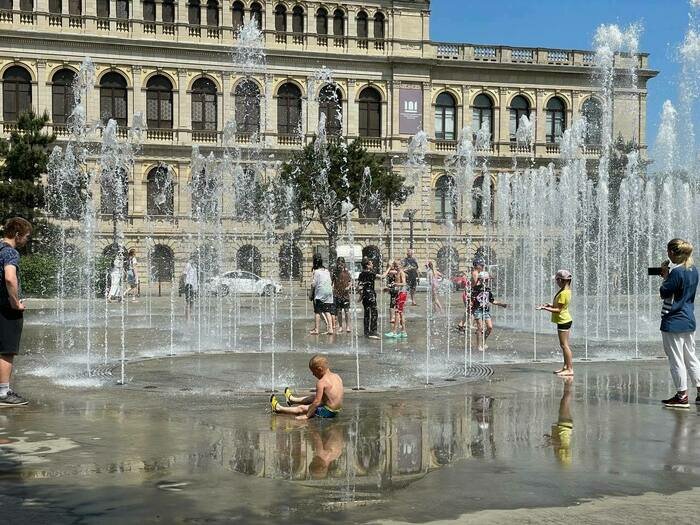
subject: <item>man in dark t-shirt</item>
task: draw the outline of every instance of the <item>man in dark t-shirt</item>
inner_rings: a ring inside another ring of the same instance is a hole
[[[373,263],[370,259],[366,258],[362,261],[362,271],[358,277],[358,288],[360,293],[358,302],[362,302],[364,310],[364,335],[369,338],[378,339],[377,328],[377,322],[378,316],[376,300],[375,281],[377,276],[373,268]]]
[[[416,260],[413,256],[413,251],[409,249],[405,258],[402,263],[403,268],[406,275],[406,280],[411,300],[413,306],[416,306],[415,297],[415,293],[418,281],[418,264]]]
[[[23,218],[15,217],[6,222],[3,231],[3,237],[0,243],[0,388],[0,406],[15,406],[26,405],[27,401],[10,389],[10,381],[12,373],[15,355],[19,354],[19,347],[23,324],[23,312],[25,307],[20,298],[20,280],[19,263],[20,257],[17,249],[23,246],[28,242],[32,229],[31,224]]]

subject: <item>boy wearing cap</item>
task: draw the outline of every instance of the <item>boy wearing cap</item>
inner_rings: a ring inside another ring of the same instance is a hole
[[[573,356],[569,344],[569,335],[572,324],[572,317],[569,311],[569,305],[572,297],[571,284],[572,276],[570,272],[562,269],[557,272],[554,278],[559,290],[555,296],[551,304],[542,304],[537,306],[536,309],[551,312],[551,321],[557,325],[559,343],[562,350],[564,360],[564,364],[563,368],[554,372],[556,374],[562,376],[573,376]]]

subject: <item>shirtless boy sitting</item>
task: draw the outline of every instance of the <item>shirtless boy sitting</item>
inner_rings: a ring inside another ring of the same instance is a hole
[[[342,379],[338,374],[331,372],[327,358],[317,354],[312,357],[309,362],[309,368],[312,374],[317,378],[315,395],[304,397],[294,396],[291,388],[286,387],[284,393],[288,406],[280,406],[278,401],[274,394],[269,397],[273,413],[291,414],[296,415],[296,419],[309,419],[313,417],[326,418],[335,418],[342,409],[344,390]]]

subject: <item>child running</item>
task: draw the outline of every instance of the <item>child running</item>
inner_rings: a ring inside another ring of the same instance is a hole
[[[344,387],[341,377],[330,370],[328,359],[324,356],[316,354],[309,360],[309,370],[317,378],[315,395],[304,397],[294,396],[291,388],[286,387],[284,393],[288,406],[281,406],[273,393],[270,397],[270,402],[273,413],[293,414],[299,420],[309,419],[314,417],[325,418],[335,418],[342,409],[344,394]]]
[[[555,280],[559,290],[556,294],[551,304],[542,304],[537,306],[536,309],[551,312],[551,321],[557,325],[559,343],[563,353],[564,365],[562,369],[552,372],[561,376],[573,376],[573,357],[569,342],[569,336],[572,323],[572,317],[569,311],[569,306],[572,294],[571,287],[572,276],[570,272],[562,269],[557,272],[555,276]]]
[[[474,318],[476,322],[476,336],[477,346],[479,351],[484,351],[488,348],[486,345],[486,339],[490,336],[493,331],[493,323],[490,310],[491,305],[507,308],[508,304],[495,300],[490,287],[490,276],[487,272],[481,271],[477,283],[472,288],[472,310]]]

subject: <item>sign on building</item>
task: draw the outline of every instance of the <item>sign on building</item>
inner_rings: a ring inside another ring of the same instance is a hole
[[[418,88],[400,88],[399,93],[399,134],[414,134],[423,129],[422,118],[422,90]]]

